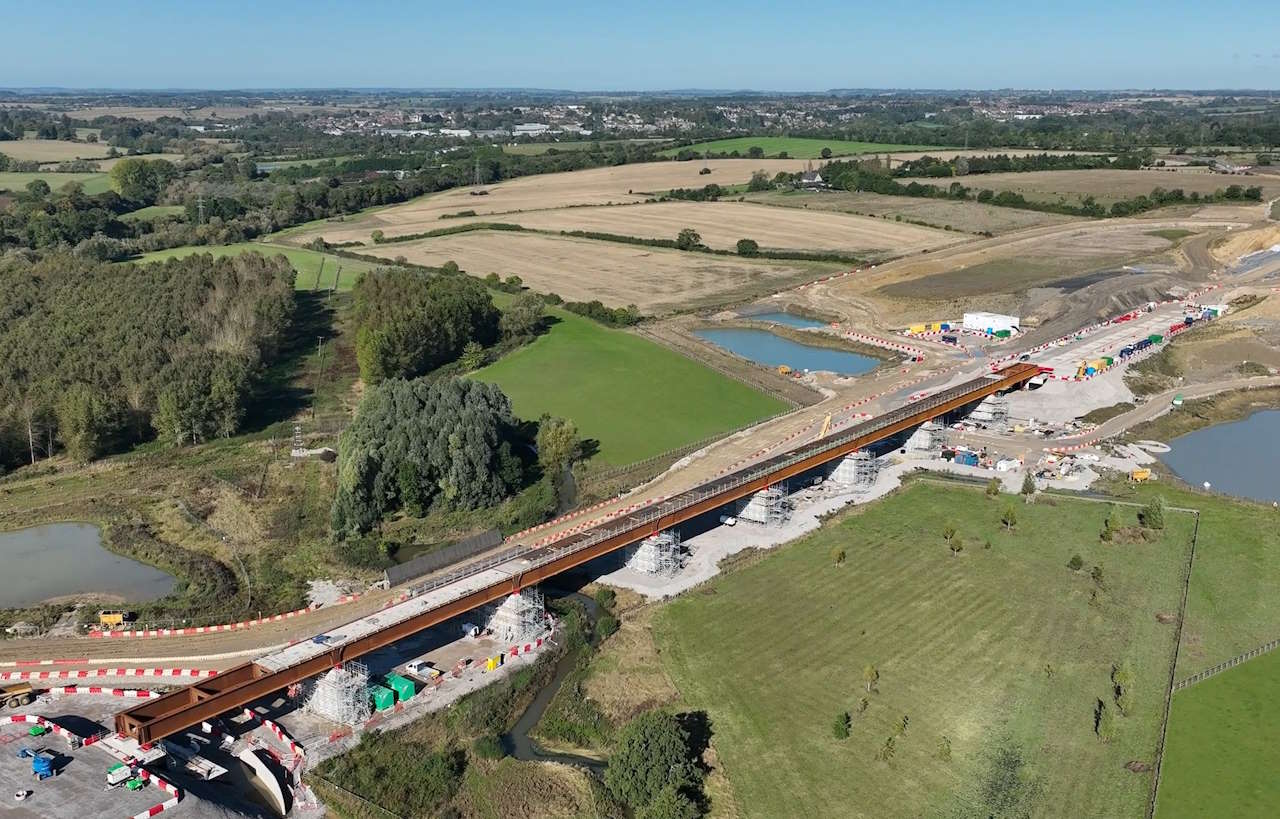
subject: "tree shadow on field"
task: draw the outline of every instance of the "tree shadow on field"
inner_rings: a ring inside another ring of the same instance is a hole
[[[308,373],[308,364],[315,365],[311,357],[317,350],[319,339],[324,338],[328,347],[336,333],[334,323],[335,311],[333,301],[320,292],[295,291],[295,307],[291,324],[281,339],[276,359],[264,372],[255,395],[246,408],[244,431],[253,432],[294,417],[306,407],[313,397],[314,373]]]

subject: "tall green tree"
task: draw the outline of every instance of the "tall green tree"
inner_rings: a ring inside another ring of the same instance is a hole
[[[673,715],[660,711],[650,711],[636,717],[620,731],[605,774],[605,784],[616,799],[638,811],[654,803],[668,789],[680,791],[701,786],[701,774],[691,759],[688,735]]]
[[[56,409],[58,425],[58,436],[68,455],[76,461],[86,462],[99,457],[112,449],[123,432],[126,421],[126,412],[123,403],[85,383],[76,383],[67,388],[58,401]]]
[[[342,434],[339,447],[337,492],[331,512],[332,527],[339,535],[369,531],[387,515],[402,508],[418,514],[437,508],[446,511],[475,509],[495,504],[510,495],[522,482],[524,469],[514,452],[528,444],[521,437],[507,398],[497,386],[468,379],[447,379],[438,381],[390,379],[367,391],[352,422]]]

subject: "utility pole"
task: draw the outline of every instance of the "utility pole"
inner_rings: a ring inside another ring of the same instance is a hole
[[[315,283],[313,287],[313,291],[318,290],[326,258],[322,256],[320,261],[320,265],[316,275]]]
[[[311,418],[314,422],[315,416],[315,407],[316,395],[318,392],[323,374],[324,364],[324,336],[318,336],[317,349],[317,367],[315,380],[313,384],[312,397],[310,410]]]

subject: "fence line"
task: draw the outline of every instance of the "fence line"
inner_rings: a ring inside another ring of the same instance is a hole
[[[1173,687],[1175,691],[1188,687],[1249,660],[1270,652],[1280,646],[1280,639],[1275,639],[1212,667],[1201,671],[1176,683]]]
[[[359,807],[371,812],[381,819],[405,819],[402,815],[393,812],[355,793],[344,788],[313,772],[309,772],[306,777],[313,784],[312,791],[317,789],[313,786],[318,783],[339,793],[345,797],[355,801]]]
[[[1174,652],[1170,664],[1154,767],[1154,772],[1146,815],[1146,819],[1153,819],[1155,813],[1168,725],[1171,708],[1172,695],[1175,688],[1175,677],[1187,604],[1192,576],[1200,522],[1200,515],[1198,510],[1195,514],[1195,523],[1188,558],[1184,568],[1182,593],[1175,632]]]

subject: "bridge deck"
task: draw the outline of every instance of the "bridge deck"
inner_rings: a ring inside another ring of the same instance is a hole
[[[802,444],[623,517],[615,518],[542,547],[512,546],[482,562],[466,566],[409,589],[411,599],[329,631],[323,642],[307,641],[266,655],[211,678],[121,712],[116,718],[116,730],[143,742],[152,742],[217,715],[248,704],[261,697],[516,591],[712,510],[995,393],[1024,384],[1040,373],[1037,365],[1020,363],[925,397],[816,441]]]

